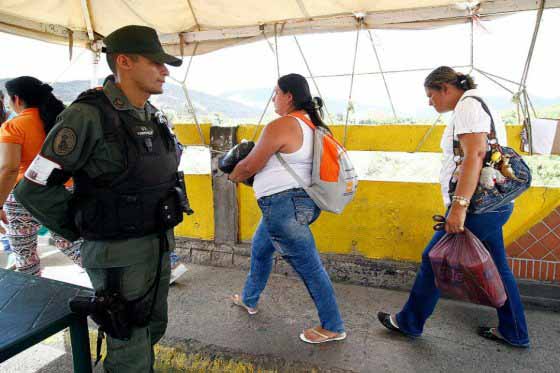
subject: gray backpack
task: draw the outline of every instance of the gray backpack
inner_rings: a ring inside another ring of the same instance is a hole
[[[353,199],[357,189],[358,180],[357,175],[346,150],[328,131],[323,128],[315,126],[306,116],[299,112],[296,112],[289,115],[295,118],[300,119],[312,129],[314,134],[313,143],[313,153],[311,183],[308,187],[304,185],[303,181],[282,157],[278,152],[276,155],[277,159],[300,185],[317,205],[322,210],[340,214],[348,203]]]

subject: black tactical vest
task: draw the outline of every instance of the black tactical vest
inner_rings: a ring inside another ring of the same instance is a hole
[[[164,231],[182,222],[182,212],[178,203],[176,194],[178,162],[174,140],[166,125],[153,116],[145,121],[140,120],[127,111],[116,110],[101,89],[94,89],[83,92],[74,102],[91,105],[99,109],[105,142],[119,144],[125,163],[125,171],[121,174],[103,174],[92,179],[83,170],[73,175],[75,188],[72,211],[74,215],[74,221],[82,237],[89,240],[127,239]]]

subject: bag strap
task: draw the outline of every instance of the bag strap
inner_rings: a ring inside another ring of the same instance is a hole
[[[483,99],[477,96],[466,96],[461,99],[462,102],[465,98],[470,98],[474,99],[480,103],[483,109],[488,115],[490,117],[491,125],[490,133],[488,135],[488,144],[491,145],[498,144],[495,126],[492,114]],[[453,147],[454,155],[463,157],[462,149],[461,151],[459,140],[455,140],[455,126],[453,126]]]
[[[300,176],[296,173],[282,156],[277,152],[275,155],[278,160],[286,170],[298,183],[304,190],[308,191],[308,187],[305,186],[303,181]]]

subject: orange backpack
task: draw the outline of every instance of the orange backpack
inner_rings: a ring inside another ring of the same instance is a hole
[[[313,143],[313,153],[311,183],[308,187],[304,185],[303,181],[282,157],[279,153],[275,153],[278,160],[302,187],[318,206],[322,210],[340,214],[344,208],[353,198],[357,189],[358,179],[353,165],[344,146],[337,141],[330,132],[321,127],[317,127],[312,123],[308,117],[298,112],[289,115],[295,118],[300,119],[312,129],[314,134]]]

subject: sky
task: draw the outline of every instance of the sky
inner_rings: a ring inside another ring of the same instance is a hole
[[[456,25],[430,30],[372,30],[371,34],[384,71],[420,68],[432,68],[442,65],[468,65],[470,61],[470,25]],[[194,57],[187,81],[189,88],[211,94],[273,87],[276,79],[276,58],[265,41],[233,47]],[[44,81],[90,80],[93,69],[91,52],[78,48],[74,50],[73,64],[69,65],[68,46],[56,45],[0,33],[0,48],[3,52],[1,59],[0,78],[22,75],[33,75]],[[525,12],[495,20],[483,22],[475,26],[474,63],[482,70],[516,81],[521,78],[535,22],[535,12]],[[555,51],[558,47],[557,37],[560,26],[560,9],[545,10],[528,80],[529,91],[532,95],[550,98],[559,97],[560,75],[556,74],[558,62]],[[356,39],[356,32],[301,35],[298,39],[314,75],[351,73]],[[427,71],[422,72],[385,74],[396,107],[427,104],[422,84]],[[383,81],[380,75],[361,75],[354,79],[352,100],[365,102],[371,106],[386,105],[388,101]],[[280,74],[295,72],[309,75],[292,36],[279,38],[279,56]],[[367,31],[362,31],[359,38],[356,72],[377,72],[379,69]],[[338,99],[349,98],[350,76],[331,78],[318,78],[317,83],[323,95]],[[475,72],[475,79],[488,95],[511,95]],[[101,80],[109,72],[103,57],[97,69]],[[173,77],[183,79],[186,63],[181,68],[169,68]]]

